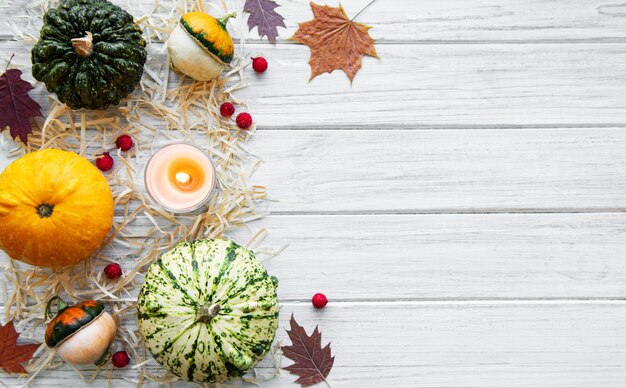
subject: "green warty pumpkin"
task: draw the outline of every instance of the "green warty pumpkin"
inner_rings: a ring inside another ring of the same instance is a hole
[[[230,241],[220,240],[204,240],[182,243],[154,262],[149,269],[138,298],[138,323],[147,347],[156,360],[169,371],[186,380],[198,382],[219,382],[241,376],[265,356],[271,347],[278,324],[279,307],[276,295],[277,279],[269,275],[251,251]]]
[[[105,0],[62,0],[57,8],[51,9],[45,14],[39,40],[31,50],[32,70],[34,78],[44,82],[48,91],[56,93],[60,101],[72,108],[104,109],[111,104],[115,105],[133,91],[141,78],[147,55],[140,28],[133,23],[133,17],[123,9]]]

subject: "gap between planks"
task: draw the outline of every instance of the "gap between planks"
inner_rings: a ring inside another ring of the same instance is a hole
[[[401,210],[370,210],[348,211],[271,211],[269,216],[378,216],[383,215],[387,216],[400,215],[480,215],[519,214],[605,214],[626,213],[626,208],[621,207],[613,208],[607,208],[599,207],[597,208],[550,208],[506,209],[439,209],[419,210],[415,209]]]
[[[394,305],[431,306],[454,306],[456,305],[466,307],[474,305],[477,306],[498,306],[502,307],[509,306],[554,306],[577,305],[593,305],[600,306],[607,305],[626,306],[626,296],[618,296],[614,297],[531,297],[527,298],[521,297],[471,297],[465,298],[461,297],[445,298],[390,298],[368,299],[354,299],[346,298],[339,300],[332,300],[333,305],[346,307],[355,306],[376,306],[394,304]],[[282,306],[293,306],[308,305],[312,302],[308,299],[297,299],[281,298],[280,302]]]
[[[626,44],[626,38],[622,37],[608,37],[604,38],[588,38],[566,39],[522,39],[518,40],[512,39],[503,39],[465,40],[461,39],[457,40],[450,39],[446,40],[431,39],[423,40],[418,39],[412,40],[403,40],[379,38],[374,40],[376,45],[490,45],[494,44],[509,45],[526,45],[549,44]],[[299,43],[285,39],[278,39],[275,44],[265,40],[246,38],[246,44],[274,46],[287,45],[303,45]],[[0,42],[8,42],[14,40],[14,35],[6,34],[0,34]],[[240,44],[240,39],[232,39],[235,45]]]
[[[393,124],[393,130],[402,131],[426,131],[459,130],[486,131],[493,130],[518,130],[522,129],[551,131],[552,130],[587,129],[626,129],[626,122],[624,123],[599,124],[597,123],[576,123],[554,124],[509,124],[511,123],[477,125],[478,124],[427,124],[423,125],[415,124]],[[307,125],[306,127],[288,126],[265,126],[261,124],[256,126],[258,131],[298,131],[302,132],[311,131],[331,130],[336,131],[358,131],[387,130],[379,124],[347,125],[343,126],[339,126],[335,124],[314,126],[316,125]]]
[[[339,217],[362,216],[398,216],[443,215],[520,215],[528,214],[544,215],[561,214],[559,215],[576,214],[586,214],[593,215],[626,213],[626,208],[604,209],[595,209],[562,208],[560,209],[510,209],[506,210],[492,209],[486,209],[482,210],[478,209],[418,210],[373,210],[351,211],[268,211],[267,217],[273,216],[290,217],[316,217],[320,216]],[[118,218],[123,216],[123,211],[116,211],[114,217]],[[145,218],[140,215],[138,219]],[[150,222],[146,217],[146,222]],[[116,221],[121,223],[121,219]]]
[[[391,298],[363,300],[351,299],[331,300],[332,305],[337,308],[389,306],[391,303],[395,306],[438,307],[452,307],[457,306],[463,308],[474,306],[496,307],[544,306],[548,307],[571,306],[583,306],[587,305],[600,306],[626,306],[626,296],[622,297],[608,298],[601,297],[595,298],[484,298],[435,298],[413,299]],[[280,302],[281,308],[307,306],[311,304],[310,299],[304,299],[296,300],[284,298],[280,298]],[[0,312],[4,313],[5,306],[3,300],[0,304]]]

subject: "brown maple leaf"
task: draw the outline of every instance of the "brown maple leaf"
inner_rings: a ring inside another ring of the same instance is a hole
[[[292,314],[290,321],[291,329],[287,331],[292,343],[290,346],[282,346],[281,350],[286,357],[294,361],[294,364],[284,368],[291,373],[300,376],[296,381],[302,386],[307,387],[324,381],[330,372],[334,362],[334,356],[331,356],[330,342],[323,349],[321,346],[321,333],[316,326],[311,336],[308,336],[304,328],[298,324]]]
[[[0,325],[0,366],[6,373],[28,373],[21,363],[29,361],[32,357],[34,352],[39,348],[40,344],[33,344],[17,345],[17,340],[20,334],[16,332],[13,321],[11,321],[4,325],[5,326]]]
[[[22,72],[17,69],[10,69],[0,76],[0,131],[4,130],[4,128],[9,127],[11,136],[15,139],[18,135],[22,143],[26,144],[28,135],[32,130],[30,121],[32,117],[41,116],[41,106],[27,94],[34,87],[29,83],[21,78]]]
[[[349,19],[341,5],[337,8],[310,3],[314,17],[313,20],[299,24],[299,28],[291,39],[299,43],[308,45],[311,51],[311,56],[309,61],[312,71],[311,79],[323,73],[331,73],[336,69],[343,70],[349,78],[351,82],[362,65],[362,57],[366,55],[378,58],[374,45],[374,39],[370,37],[368,31],[371,27],[353,21]]]

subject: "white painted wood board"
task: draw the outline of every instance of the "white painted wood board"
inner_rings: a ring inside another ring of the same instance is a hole
[[[255,120],[263,128],[310,128],[393,129],[402,128],[533,127],[626,126],[626,43],[604,44],[448,44],[421,45],[417,44],[387,44],[377,47],[381,59],[365,58],[362,69],[351,86],[344,72],[336,71],[330,75],[321,75],[310,82],[309,51],[305,45],[246,45],[250,55],[265,55],[271,63],[271,70],[260,76],[251,75],[249,86],[236,96],[247,103]],[[15,53],[14,65],[30,65],[29,49],[17,42],[0,42],[0,52]],[[39,101],[45,101],[43,85],[35,92]]]
[[[262,54],[270,60],[270,72],[250,79],[250,86],[237,96],[248,103],[260,129],[249,146],[266,160],[253,179],[269,188],[273,215],[251,226],[269,228],[268,245],[290,244],[283,254],[267,263],[268,270],[281,278],[282,328],[293,311],[308,330],[319,323],[326,341],[332,341],[337,360],[329,380],[333,387],[622,387],[626,384],[626,303],[626,232],[626,137],[626,7],[617,1],[530,0],[380,0],[358,19],[370,25],[382,60],[367,58],[352,87],[341,72],[321,76],[309,83],[308,48],[281,40],[275,47],[255,38],[256,32],[248,33],[250,54]],[[10,0],[0,3],[0,58],[15,53],[14,64],[28,72],[29,52],[22,44],[10,41],[6,21],[23,24],[24,1]],[[283,39],[291,35],[298,23],[312,18],[307,0],[279,0],[289,28],[279,30]],[[36,387],[83,386],[74,371],[65,366],[38,379]],[[325,311],[314,311],[306,300],[316,291],[326,292],[332,301]],[[152,1],[114,0],[139,16],[150,10]],[[133,370],[113,371],[113,387],[132,386]],[[294,387],[291,375],[285,373],[262,387]],[[343,1],[348,15],[356,13],[368,1]],[[0,382],[16,387],[19,381],[0,372]],[[46,93],[40,84],[32,94],[43,103]],[[235,239],[244,240],[249,232],[233,232]],[[100,377],[92,386],[107,386],[106,379]],[[228,0],[229,5],[240,8],[244,1]],[[141,220],[135,230],[141,235]]]
[[[324,311],[315,311],[307,304],[285,304],[281,311],[280,338],[286,337],[282,329],[287,328],[290,314],[294,313],[309,330],[319,324],[324,344],[331,340],[336,358],[329,380],[333,387],[404,387],[408,388],[479,387],[507,388],[540,387],[544,388],[605,387],[622,388],[626,377],[626,362],[622,354],[626,343],[626,304],[622,302],[589,303],[585,302],[423,302],[331,303]],[[66,386],[69,380],[80,383],[75,372],[67,366],[41,377],[35,387]],[[293,387],[294,376],[284,372],[280,377],[261,385],[265,387]],[[134,377],[131,369],[113,370],[114,386],[131,387],[131,383],[123,381],[122,377]],[[94,387],[106,386],[105,380],[97,380]],[[11,377],[7,382],[11,385],[16,381]],[[84,367],[89,372],[94,367]],[[285,358],[283,365],[290,365]]]
[[[271,210],[281,213],[351,213],[355,212],[398,213],[510,212],[597,211],[623,211],[626,207],[626,131],[621,128],[586,128],[574,129],[404,130],[374,130],[260,131],[250,145],[260,152],[266,163],[253,177],[256,182],[266,184],[270,189],[270,195],[279,201],[271,204]]]
[[[516,42],[584,41],[607,42],[626,41],[626,32],[623,27],[626,16],[626,7],[618,1],[608,0],[593,0],[587,1],[567,0],[385,0],[373,4],[366,13],[362,14],[357,20],[372,27],[371,34],[382,44],[389,42],[440,42],[455,41],[470,42],[487,41]],[[282,0],[277,11],[285,17],[286,28],[279,28],[280,41],[284,42],[297,28],[297,23],[309,20],[313,17],[307,0]],[[128,9],[136,18],[152,12],[153,4],[152,0],[112,0],[116,4]],[[3,0],[0,9],[8,15],[20,16],[25,14],[24,2],[20,0]],[[370,0],[351,0],[341,2],[348,16],[352,17],[367,4]],[[206,10],[220,16],[224,12],[220,1],[206,1]],[[230,9],[242,10],[244,0],[224,0]],[[31,14],[38,12],[37,2],[32,2],[26,6]],[[339,4],[339,0],[324,0],[316,3],[335,6]],[[5,29],[0,34],[4,38],[11,36],[9,31]],[[252,40],[259,40],[254,30],[249,36]],[[173,2],[159,1],[164,7]],[[240,36],[238,30],[233,30],[235,36]]]
[[[626,216],[622,213],[602,213],[558,214],[506,214],[362,215],[353,216],[301,215],[274,216],[249,224],[253,231],[262,226],[271,231],[261,247],[275,249],[288,244],[282,254],[264,263],[268,271],[280,279],[279,296],[282,302],[306,302],[316,290],[323,290],[332,302],[460,300],[564,299],[587,298],[607,300],[622,299],[626,292],[626,239]],[[140,240],[149,223],[146,218],[128,227],[128,237],[136,236]],[[251,233],[244,230],[235,230],[228,235],[241,245],[248,241]],[[112,246],[109,251],[113,257],[124,246]],[[0,264],[6,263],[7,256],[0,252]],[[131,269],[123,260],[121,264],[126,272]]]
[[[307,130],[259,130],[248,145],[264,162],[252,177],[251,182],[266,186],[273,201],[267,205],[274,214],[379,214],[428,213],[585,212],[620,212],[626,210],[626,131],[622,128],[593,128],[527,129],[371,130],[345,130],[329,129]],[[145,166],[149,150],[144,148],[139,169]]]

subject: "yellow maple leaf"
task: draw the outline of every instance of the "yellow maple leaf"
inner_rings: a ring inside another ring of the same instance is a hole
[[[337,69],[343,70],[351,82],[362,65],[362,57],[366,55],[378,58],[374,45],[374,39],[369,35],[368,31],[371,27],[349,20],[341,4],[338,8],[327,6],[321,6],[312,2],[310,2],[314,19],[303,23],[299,23],[299,27],[295,34],[290,39],[299,43],[306,44],[311,49],[311,56],[309,62],[312,72],[311,79],[323,73],[331,73]]]

